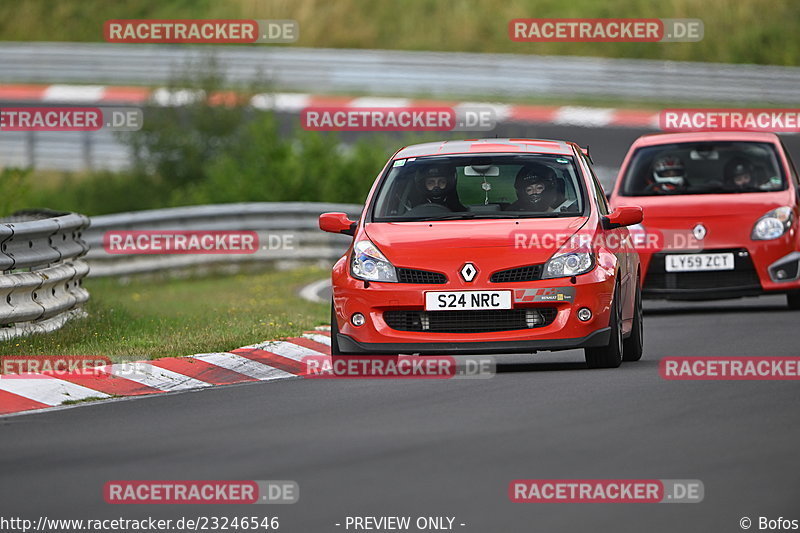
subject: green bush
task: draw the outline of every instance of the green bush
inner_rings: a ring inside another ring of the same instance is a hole
[[[10,167],[0,169],[0,189],[3,193],[0,197],[0,216],[5,216],[15,211],[29,206],[25,206],[23,202],[27,199],[30,189],[29,176],[32,170]]]
[[[139,135],[127,135],[124,140],[137,152],[135,168],[122,172],[98,171],[82,177],[66,174],[55,184],[27,190],[4,186],[4,190],[16,190],[18,194],[5,196],[1,207],[7,212],[26,207],[41,207],[82,212],[91,215],[186,205],[259,201],[316,201],[358,203],[363,202],[371,184],[389,156],[398,145],[398,140],[380,136],[350,145],[342,145],[338,134],[313,132],[296,129],[290,134],[281,133],[277,119],[272,112],[252,112],[245,118],[240,116],[236,127],[225,126],[224,135],[206,127],[205,113],[199,108],[183,114],[180,131],[169,121],[160,120]],[[7,168],[0,182],[6,184],[17,174]],[[223,115],[222,124],[229,124],[230,116]],[[214,108],[213,113],[222,114],[222,110]],[[231,115],[241,111],[227,109]]]

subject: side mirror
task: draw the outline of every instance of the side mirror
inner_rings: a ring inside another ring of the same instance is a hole
[[[319,227],[324,231],[334,233],[345,234],[353,236],[357,226],[357,222],[350,220],[345,213],[324,213],[319,216]]]
[[[635,206],[620,206],[603,218],[603,225],[605,229],[611,229],[629,226],[641,223],[643,220],[643,212],[641,207]]]

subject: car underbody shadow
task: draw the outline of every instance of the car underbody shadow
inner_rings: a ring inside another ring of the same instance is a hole
[[[644,316],[660,316],[681,315],[704,314],[740,314],[757,312],[760,313],[786,313],[790,311],[785,304],[759,304],[754,301],[749,304],[745,301],[737,301],[736,305],[704,302],[700,303],[680,302],[671,302],[669,307],[665,306],[653,307],[646,304],[643,310]]]
[[[495,370],[497,374],[504,373],[531,372],[551,372],[564,371],[587,370],[596,371],[604,369],[589,369],[585,362],[549,362],[514,362],[504,363],[500,362],[496,363]],[[605,369],[606,370],[615,370],[620,371],[626,368],[639,368],[647,366],[658,366],[658,361],[641,360],[637,362],[623,362],[619,368],[615,369]]]

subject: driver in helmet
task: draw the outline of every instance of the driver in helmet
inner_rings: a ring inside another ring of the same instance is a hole
[[[686,176],[684,164],[680,158],[672,155],[657,158],[653,163],[652,180],[648,183],[647,192],[658,194],[669,194],[680,193],[684,191],[686,187]]]
[[[438,204],[446,207],[453,211],[466,211],[465,207],[458,199],[455,188],[456,182],[456,173],[454,168],[441,165],[436,165],[425,168],[419,172],[416,178],[417,187],[423,198],[422,203]]]
[[[723,171],[724,185],[726,189],[737,191],[753,190],[757,189],[756,170],[752,162],[743,157],[739,156],[732,159],[726,163]]]
[[[521,168],[516,177],[514,186],[516,190],[517,200],[507,209],[519,211],[553,212],[561,196],[557,187],[557,180],[554,170],[549,166],[538,163],[532,163]]]

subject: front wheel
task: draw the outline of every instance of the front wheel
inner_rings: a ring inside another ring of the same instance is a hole
[[[619,367],[622,361],[623,345],[621,307],[618,300],[620,293],[618,284],[613,295],[610,321],[609,325],[611,333],[608,346],[584,348],[586,363],[589,368],[615,368]]]
[[[789,310],[800,310],[800,291],[794,291],[787,293],[787,302]]]
[[[338,324],[335,313],[333,302],[331,302],[331,325],[330,323],[331,329],[330,331],[331,335],[331,356],[336,356],[347,355],[340,350],[338,342]]]
[[[630,336],[623,341],[623,361],[639,361],[643,354],[643,315],[641,289],[637,279],[637,285],[635,299],[634,317]]]

